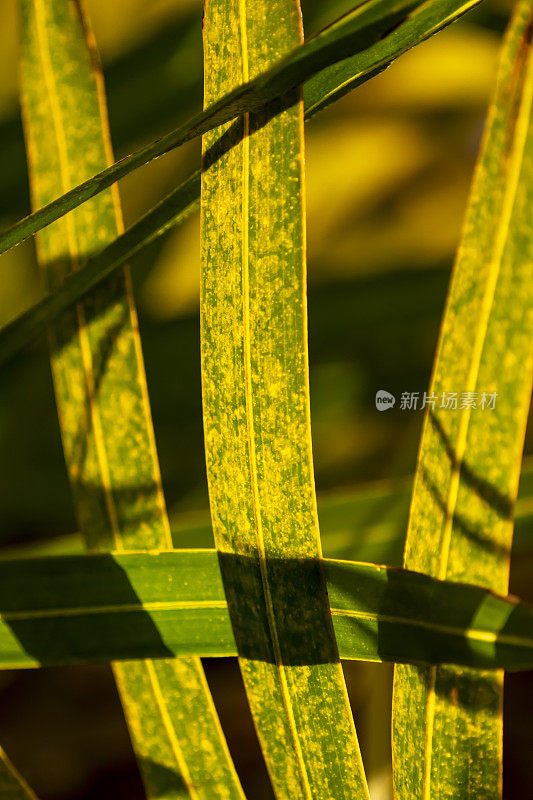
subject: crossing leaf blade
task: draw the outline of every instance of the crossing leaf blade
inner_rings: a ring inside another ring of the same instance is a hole
[[[159,553],[104,553],[0,561],[1,592],[0,669],[127,659],[162,659],[157,664],[171,665],[170,654],[186,665],[190,655],[227,657],[238,655],[216,550],[188,550]],[[339,652],[342,659],[426,664],[451,663],[493,670],[504,668],[510,670],[530,669],[533,664],[533,610],[515,598],[499,596],[481,587],[438,579],[406,570],[325,558],[320,565],[324,572]],[[242,623],[247,634],[246,657],[273,665],[272,655],[254,635],[255,620],[250,617]],[[285,580],[305,578],[316,569],[315,559],[286,559],[277,565]],[[292,631],[302,639],[311,639],[314,631],[306,617],[294,615],[291,621]],[[314,662],[304,647],[291,649],[291,663]],[[226,554],[231,559],[259,571],[257,559]]]
[[[89,546],[98,549],[142,547],[168,549],[172,547],[155,446],[136,315],[128,268],[124,267],[88,297],[64,313],[51,333],[51,360],[63,447],[80,528]],[[112,162],[103,89],[96,48],[79,4],[53,0],[22,0],[22,100],[33,206],[39,207]],[[242,798],[242,792],[227,749],[199,660],[175,667],[162,663],[116,664],[114,669],[149,798]],[[37,242],[39,261],[50,289],[57,288],[87,255],[102,248],[122,232],[120,203],[116,185],[42,232]],[[196,705],[194,724],[190,717],[190,702]]]
[[[533,291],[530,272],[533,244],[529,219],[533,181],[533,60],[531,50],[531,3],[519,3],[504,43],[497,81],[450,289],[429,394],[440,399],[455,392],[459,399],[457,406],[429,408],[424,426],[411,507],[404,562],[405,566],[445,579],[471,582],[503,593],[507,591],[515,504],[532,381]],[[498,800],[502,791],[502,711],[503,673],[491,674],[445,668],[416,669],[398,666],[395,677],[393,751],[397,800],[443,798]]]
[[[198,136],[247,112],[253,112],[322,72],[327,71],[309,92],[309,104],[318,110],[332,100],[379,72],[405,51],[460,16],[475,5],[479,0],[462,1],[458,0],[400,0],[393,6],[386,0],[367,0],[295,49],[253,80],[236,88],[174,131],[128,156],[73,188],[0,234],[0,253],[4,252],[101,192],[133,170]],[[339,71],[327,72],[328,68],[343,61]]]

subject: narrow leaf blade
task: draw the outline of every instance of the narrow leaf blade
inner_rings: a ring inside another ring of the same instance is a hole
[[[533,59],[531,49],[531,2],[521,2],[518,7],[503,47],[495,96],[490,111],[444,317],[430,391],[440,400],[442,393],[459,393],[458,408],[429,410],[425,422],[416,474],[404,560],[406,566],[438,577],[475,583],[503,593],[507,591],[513,521],[532,380],[533,294],[531,263],[533,256],[530,211],[533,200]],[[397,800],[427,800],[431,797],[485,800],[502,797],[502,708],[503,674],[478,673],[441,667],[419,670],[399,666],[395,674],[393,751]],[[498,393],[495,408],[482,410],[491,393]]]
[[[46,297],[0,331],[0,364],[6,361],[39,334],[71,304],[163,234],[186,219],[198,206],[200,191],[200,172],[193,174],[186,182],[171,193],[128,230],[66,280],[53,294]],[[433,0],[422,5],[389,36],[370,47],[361,54],[345,60],[319,73],[305,85],[304,96],[305,119],[309,119],[321,110],[388,66],[401,54],[452,22],[476,4],[477,0],[463,5],[454,0]]]
[[[52,334],[52,368],[64,450],[81,531],[92,548],[172,548],[156,454],[135,309],[128,270],[124,267],[89,297],[64,314]],[[97,53],[79,5],[58,0],[23,0],[23,105],[33,205],[41,206],[112,161]],[[221,732],[199,659],[174,669],[164,663],[118,664],[114,668],[148,794],[155,798],[242,798],[242,793]],[[58,287],[83,259],[114,239],[122,226],[118,194],[115,186],[41,233],[38,242],[39,259],[50,287]],[[189,724],[190,703],[196,702],[196,726]],[[185,684],[179,682],[189,672]]]
[[[6,800],[39,800],[25,780],[16,769],[7,755],[1,747],[0,750],[0,796]]]
[[[273,107],[204,138],[202,189],[202,278],[201,307],[204,422],[211,516],[247,693],[272,783],[278,798],[367,797],[366,783],[333,632],[323,572],[319,560],[309,569],[285,575],[284,559],[317,558],[321,555],[312,468],[307,367],[303,147],[303,105],[293,93],[278,107]],[[205,104],[269,67],[275,58],[297,44],[301,33],[300,10],[296,0],[279,0],[273,4],[208,0],[204,14]],[[294,634],[291,609],[315,631],[311,643]],[[251,631],[249,618],[257,620]]]
[[[234,656],[238,653],[227,604],[217,554],[215,550],[179,550],[163,553],[109,553],[0,561],[0,668],[69,664],[116,659],[164,659],[156,663],[170,665],[169,656]],[[480,587],[435,579],[419,573],[369,564],[326,559],[322,563],[331,604],[335,633],[341,658],[368,661],[393,661],[423,664],[452,663],[487,669],[529,670],[533,665],[533,609],[515,598],[504,598]],[[272,665],[273,658],[254,634],[255,621],[249,617],[242,624],[247,637],[246,657]],[[277,565],[285,581],[308,575],[318,568],[314,559],[285,559]],[[292,615],[292,633],[309,640],[316,632],[306,616]],[[247,568],[260,571],[257,558],[226,555]],[[297,663],[303,652],[292,650],[290,659]]]
[[[398,56],[475,5],[478,0],[467,2],[439,0],[437,4],[412,0],[400,0],[392,7],[389,0],[367,0],[287,55],[253,80],[238,87],[194,117],[189,122],[90,178],[14,225],[0,235],[1,254],[96,195],[130,172],[188,141],[234,119],[243,113],[255,111],[335,64],[346,61],[338,74],[328,74],[311,93],[309,102],[319,110],[322,96],[343,95],[343,89],[358,85],[383,69]],[[411,15],[418,9],[423,9],[418,21],[424,21],[426,4],[434,10],[426,16],[431,27],[410,23]],[[390,48],[384,44],[392,36]],[[376,52],[371,54],[373,44],[378,46]],[[361,55],[361,64],[353,58]],[[344,87],[338,87],[339,78]]]

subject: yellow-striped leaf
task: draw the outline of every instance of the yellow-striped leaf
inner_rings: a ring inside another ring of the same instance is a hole
[[[124,268],[87,299],[66,312],[52,334],[52,366],[64,450],[81,531],[92,548],[172,548],[162,491],[129,274]],[[112,162],[98,56],[78,3],[61,0],[23,0],[23,107],[33,206],[40,207]],[[130,729],[150,798],[242,798],[242,792],[224,741],[199,660],[185,662],[120,664],[115,669]],[[119,199],[115,186],[43,232],[38,241],[38,254],[49,286],[53,289],[86,258],[116,237],[122,227]]]
[[[457,407],[432,409],[430,400],[420,450],[404,559],[405,566],[442,578],[473,583],[503,593],[507,591],[514,510],[532,381],[533,302],[531,209],[533,204],[533,59],[531,47],[532,1],[521,1],[504,43],[494,99],[491,106],[481,156],[476,171],[463,236],[454,270],[429,393],[441,404],[443,393],[458,393]],[[395,675],[393,751],[397,800],[498,800],[502,790],[502,673],[484,673],[440,667],[425,669],[398,667]]]
[[[294,90],[283,101],[207,135],[203,140],[201,331],[205,443],[212,521],[245,685],[272,782],[278,798],[367,798],[366,784],[333,631],[322,565],[312,462],[308,388],[303,148],[303,103]],[[299,43],[302,34],[299,4],[294,0],[277,0],[267,4],[243,0],[207,0],[204,23],[205,106],[265,70]],[[283,568],[288,559],[296,560],[296,568],[288,573]],[[311,637],[301,636],[301,627],[314,633]]]

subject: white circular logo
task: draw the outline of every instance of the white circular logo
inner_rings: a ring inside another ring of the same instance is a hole
[[[395,401],[395,396],[392,394],[384,390],[377,390],[375,398],[375,405],[378,410],[383,411],[393,408]]]

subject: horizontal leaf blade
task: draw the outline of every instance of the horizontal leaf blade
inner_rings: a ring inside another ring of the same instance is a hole
[[[9,668],[134,658],[167,658],[171,656],[237,656],[216,550],[177,550],[163,553],[112,553],[0,561],[0,668]],[[530,669],[533,665],[533,608],[512,598],[501,597],[480,587],[445,581],[405,570],[362,563],[325,559],[323,563],[340,658],[370,661],[397,661],[423,663],[457,663],[490,669]],[[287,578],[315,568],[314,559],[279,563]],[[291,622],[301,637],[314,634],[296,614]],[[265,656],[255,646],[251,635],[249,657]],[[257,560],[251,558],[246,568],[260,570]]]

